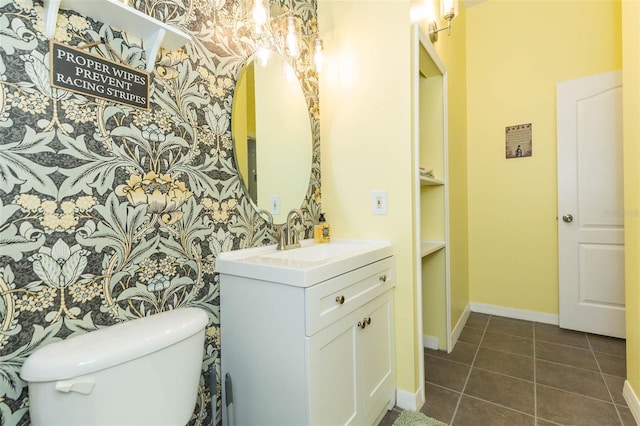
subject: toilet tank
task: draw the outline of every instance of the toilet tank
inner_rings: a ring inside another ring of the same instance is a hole
[[[44,346],[35,351],[24,363],[20,375],[28,383],[30,419],[34,426],[45,425],[115,425],[119,426],[132,425],[185,425],[193,413],[201,371],[204,347],[204,331],[208,321],[207,313],[197,308],[181,308],[147,317],[124,322]]]

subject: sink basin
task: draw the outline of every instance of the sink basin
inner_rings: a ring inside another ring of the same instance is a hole
[[[216,261],[216,271],[222,274],[233,275],[302,287],[306,287],[390,256],[394,253],[390,241],[372,240],[342,239],[332,239],[330,243],[315,244],[312,239],[301,241],[302,247],[294,249],[278,251],[275,245],[227,252],[219,254]]]
[[[342,242],[326,243],[320,244],[306,245],[298,249],[284,250],[262,255],[264,258],[289,260],[297,262],[315,262],[324,261],[333,257],[338,257],[355,253],[363,250],[365,251],[371,248],[369,244],[350,241],[349,243]]]

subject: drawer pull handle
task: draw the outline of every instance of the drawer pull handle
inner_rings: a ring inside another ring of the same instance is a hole
[[[382,274],[379,278],[380,281],[385,282],[386,282],[387,278],[387,276],[385,273],[383,276]]]
[[[338,296],[336,296],[335,301],[339,304],[341,305],[344,304],[345,300],[345,297],[342,295]]]
[[[365,329],[367,325],[371,324],[371,318],[369,317],[365,317],[367,318],[363,318],[363,320],[358,322],[357,325],[359,328],[364,329]]]

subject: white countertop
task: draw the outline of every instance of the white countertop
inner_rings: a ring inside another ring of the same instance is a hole
[[[232,275],[273,282],[300,287],[307,287],[393,255],[393,247],[389,240],[332,239],[330,243],[314,243],[313,238],[301,241],[302,247],[288,250],[276,250],[276,245],[265,246],[220,253],[216,261],[216,273]]]

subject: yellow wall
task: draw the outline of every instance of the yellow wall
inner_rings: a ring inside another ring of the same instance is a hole
[[[380,238],[391,239],[395,246],[397,282],[395,293],[396,364],[398,389],[415,392],[422,384],[419,370],[422,336],[418,336],[417,299],[415,283],[418,266],[414,257],[413,231],[416,218],[412,217],[412,186],[414,179],[411,127],[410,1],[356,1],[322,0],[318,3],[319,26],[325,45],[325,67],[320,80],[321,104],[322,175],[322,204],[331,222],[333,236],[340,237]],[[466,86],[464,8],[461,4],[460,14],[456,19],[457,25],[449,38],[443,34],[438,49],[449,72],[449,181],[451,193],[451,235],[452,285],[453,325],[469,302],[467,236]],[[388,215],[376,216],[371,214],[371,194],[373,190],[388,190]]]
[[[235,95],[233,103],[232,126],[235,152],[234,153],[240,174],[245,180],[248,175],[248,165],[247,160],[248,154],[247,143],[247,139],[249,135],[255,136],[255,113],[253,85],[253,67],[248,67],[247,70],[251,70],[250,74],[246,72],[241,73],[235,88]]]
[[[331,224],[333,236],[392,240],[395,250],[397,285],[395,289],[395,336],[397,385],[399,389],[414,393],[423,382],[419,375],[417,321],[414,274],[416,268],[413,249],[412,184],[414,180],[412,158],[410,84],[410,42],[409,3],[404,1],[342,1],[320,0],[318,4],[318,20],[325,47],[325,66],[320,80],[322,160],[322,206]],[[372,215],[371,193],[375,190],[388,190],[388,215]]]
[[[472,302],[554,314],[558,314],[558,281],[556,173],[556,82],[621,68],[620,1],[510,1],[490,0],[467,9],[468,176],[469,256],[470,297]],[[505,160],[504,127],[523,123],[533,123],[533,157]]]
[[[488,0],[465,11],[463,5],[449,37],[442,34],[435,46],[449,72],[449,182],[450,186],[453,325],[469,301],[555,314],[558,310],[556,203],[556,147],[555,88],[557,82],[619,68],[622,64],[620,19],[624,24],[625,208],[632,212],[640,211],[640,71],[640,2],[596,1],[566,2]],[[408,37],[404,2],[348,2],[320,0],[319,21],[327,49],[327,65],[321,79],[323,207],[329,214],[335,236],[391,239],[395,243],[398,286],[396,290],[396,347],[398,388],[409,390],[419,386],[415,321],[415,298],[412,287],[411,222],[411,198],[410,105],[406,98],[409,88]],[[626,217],[627,376],[632,389],[640,390],[640,351],[640,216],[633,214]],[[504,126],[533,122],[533,157],[506,161],[504,150]],[[370,193],[377,188],[389,190],[389,215],[371,216]],[[381,32],[379,22],[386,22]]]
[[[627,367],[627,380],[637,396],[640,389],[640,332],[640,264],[638,260],[640,256],[640,122],[640,54],[640,2],[624,1],[622,11],[623,41],[623,117],[625,208],[625,260],[626,299]]]

